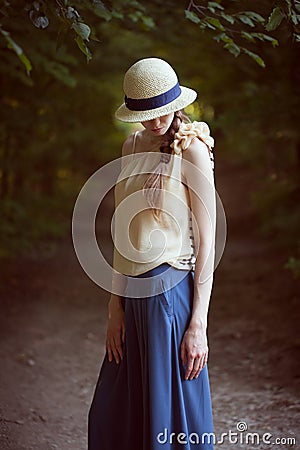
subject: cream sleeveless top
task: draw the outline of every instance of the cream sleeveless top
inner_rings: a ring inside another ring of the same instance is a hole
[[[113,220],[114,240],[113,267],[124,275],[136,276],[154,268],[163,263],[168,263],[175,268],[185,270],[194,270],[196,258],[194,251],[194,241],[189,193],[186,185],[182,182],[181,173],[182,150],[187,149],[194,138],[198,137],[208,145],[212,169],[214,169],[214,157],[212,147],[215,145],[208,126],[205,122],[194,122],[189,124],[182,123],[179,130],[175,135],[172,146],[173,150],[170,160],[167,164],[167,178],[165,178],[162,200],[160,222],[156,219],[143,194],[142,187],[145,180],[156,167],[160,161],[161,153],[159,148],[152,152],[134,153],[136,136],[138,132],[135,133],[132,154],[125,157],[126,161],[118,177],[114,192],[115,200],[115,212]]]

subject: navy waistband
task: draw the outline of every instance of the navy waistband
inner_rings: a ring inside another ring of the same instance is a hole
[[[190,269],[178,269],[167,263],[162,263],[156,267],[136,276],[128,276],[127,281],[127,285],[124,297],[143,298],[158,295],[176,286],[194,271]]]

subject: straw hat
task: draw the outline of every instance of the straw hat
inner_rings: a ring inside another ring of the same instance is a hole
[[[125,95],[125,102],[119,107],[115,113],[116,118],[125,122],[140,122],[149,120],[166,115],[184,108],[195,101],[197,94],[194,90],[179,85],[178,78],[172,67],[164,60],[157,58],[147,58],[138,61],[127,70],[124,79],[123,87]]]

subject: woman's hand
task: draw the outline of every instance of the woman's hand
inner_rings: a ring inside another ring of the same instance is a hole
[[[112,294],[108,306],[109,314],[107,330],[106,347],[107,349],[109,362],[111,362],[114,356],[117,365],[123,357],[122,345],[125,340],[125,315],[123,307],[121,301],[121,297]]]
[[[190,325],[186,331],[183,338],[181,346],[181,357],[183,365],[187,365],[185,375],[185,380],[191,380],[198,377],[200,372],[203,368],[207,362],[208,356],[208,348],[206,332],[204,328],[200,326]]]

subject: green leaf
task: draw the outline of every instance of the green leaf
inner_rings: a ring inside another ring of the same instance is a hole
[[[251,33],[253,37],[259,39],[260,41],[264,41],[263,33]]]
[[[220,42],[222,40],[222,36],[226,34],[224,33],[220,33],[222,34],[219,34],[213,37],[214,40],[218,42]]]
[[[255,39],[253,34],[252,33],[248,33],[243,31],[241,32],[241,36],[251,42],[255,42]]]
[[[295,13],[294,12],[291,14],[291,18],[294,25],[298,25],[299,21],[299,16]]]
[[[275,47],[279,45],[279,44],[278,40],[266,34],[262,33],[252,33],[252,35],[262,41],[267,41],[271,42],[273,47]]]
[[[155,27],[155,23],[152,17],[147,16],[145,15],[140,11],[136,11],[129,14],[128,13],[128,18],[132,20],[135,23],[142,21],[143,25],[148,29],[152,29]]]
[[[123,20],[124,19],[124,15],[123,13],[119,11],[113,10],[112,13],[112,17],[116,18],[117,19]]]
[[[78,35],[80,37],[84,40],[89,41],[89,38],[91,31],[90,27],[84,23],[80,22],[74,22],[71,27],[71,28],[75,30],[75,31]]]
[[[201,21],[199,17],[193,12],[188,10],[185,10],[185,17],[189,20],[197,24],[199,24]]]
[[[139,10],[143,12],[147,11],[146,10],[145,6],[140,3],[139,1],[135,0],[125,0],[127,1],[123,1],[124,5],[133,7],[135,9]]]
[[[223,41],[221,42],[228,43],[233,43],[233,39],[229,37],[226,33],[221,33],[221,34],[214,36],[216,37],[212,38],[218,42]]]
[[[234,24],[235,20],[233,16],[226,14],[223,12],[221,12],[221,16],[228,22],[231,24]]]
[[[27,75],[29,75],[31,70],[32,70],[32,65],[30,61],[26,55],[21,47],[13,40],[8,32],[4,30],[0,27],[0,32],[5,39],[7,43],[7,47],[15,52],[20,60],[22,62],[26,69]]]
[[[112,17],[112,15],[108,9],[106,7],[102,1],[94,0],[93,1],[93,5],[95,14],[100,17],[107,21],[110,21]]]
[[[224,7],[220,4],[216,2],[212,2],[210,0],[208,3],[208,7],[213,9],[215,8],[217,9],[224,10]]]
[[[97,42],[101,42],[101,41],[96,35],[94,31],[92,30],[90,37],[90,39],[95,41]]]
[[[95,14],[100,17],[104,19],[104,20],[108,22],[109,21],[112,19],[112,14],[107,10],[98,10],[94,12],[96,13]]]
[[[231,44],[234,43],[233,39],[229,37],[229,36],[224,33],[224,36],[222,36],[221,40],[225,43]]]
[[[246,15],[242,14],[238,14],[237,16],[240,21],[251,27],[255,27],[255,25],[253,21]]]
[[[88,62],[92,59],[92,55],[90,51],[86,45],[83,39],[78,35],[75,39],[76,42],[80,50],[85,54],[87,58],[87,62]]]
[[[206,18],[207,23],[208,22],[215,27],[220,30],[223,31],[225,30],[224,26],[223,26],[219,20],[220,19],[210,17],[208,18]]]
[[[216,27],[210,23],[206,20],[202,21],[203,25],[204,23],[206,27],[213,30],[216,30]]]
[[[23,52],[22,48],[10,37],[9,33],[5,32],[6,34],[5,36],[4,33],[2,33],[5,37],[7,42],[7,46],[8,48],[13,50],[19,57]]]
[[[285,16],[284,12],[282,11],[280,7],[275,7],[269,17],[268,22],[265,28],[266,28],[267,31],[272,31],[278,28],[278,27],[282,21]]]
[[[295,7],[296,11],[300,13],[300,2],[296,2],[295,0]]]
[[[259,23],[264,23],[266,19],[259,14],[255,12],[251,11],[245,11],[242,13],[255,21]]]
[[[141,19],[142,19],[143,24],[149,29],[153,29],[155,27],[155,23],[154,21],[151,17],[147,16],[145,16],[143,15]]]
[[[243,52],[247,54],[249,56],[260,66],[264,68],[265,68],[265,64],[262,58],[258,55],[252,52],[245,48],[242,48]]]
[[[226,49],[232,54],[236,57],[239,56],[241,50],[239,46],[237,46],[233,41],[232,43],[228,43],[224,45],[225,50]]]
[[[32,69],[32,65],[30,61],[27,57],[23,51],[20,55],[18,55],[21,62],[22,62],[26,69],[27,74],[29,75],[29,74]]]
[[[135,23],[137,23],[140,19],[142,15],[143,14],[139,11],[135,11],[135,12],[128,14],[128,17]]]

